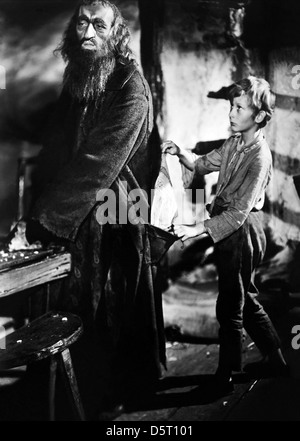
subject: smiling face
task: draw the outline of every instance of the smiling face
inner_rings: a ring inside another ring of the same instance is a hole
[[[77,21],[76,30],[77,36],[79,40],[81,49],[84,51],[88,51],[93,52],[96,57],[100,57],[106,55],[106,41],[108,40],[114,19],[114,14],[112,8],[95,3],[89,6],[84,6],[80,7]]]
[[[239,132],[243,133],[251,131],[256,129],[258,125],[255,119],[255,114],[253,108],[250,106],[248,97],[245,94],[238,97],[233,98],[229,115],[230,122],[231,128],[233,132]]]

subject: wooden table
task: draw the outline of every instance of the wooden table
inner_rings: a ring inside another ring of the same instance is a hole
[[[43,260],[35,261],[19,266],[0,271],[0,299],[11,295],[17,292],[23,291],[40,285],[46,285],[50,282],[66,277],[70,273],[71,267],[71,255],[67,252],[59,252],[41,259]]]

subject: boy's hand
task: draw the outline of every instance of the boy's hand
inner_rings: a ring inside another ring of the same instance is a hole
[[[162,153],[168,153],[172,155],[178,155],[182,152],[181,151],[180,147],[176,145],[173,141],[167,140],[161,144]]]
[[[189,239],[205,233],[207,232],[203,222],[201,222],[194,225],[174,225],[174,231],[175,233],[181,240],[183,242]]]

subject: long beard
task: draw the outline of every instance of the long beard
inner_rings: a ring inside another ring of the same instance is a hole
[[[65,69],[63,83],[73,98],[86,103],[90,101],[98,102],[101,98],[106,86],[107,82],[115,67],[116,62],[115,57],[109,48],[109,46],[105,41],[105,55],[99,56],[96,53],[84,50],[83,51],[79,45],[74,47],[70,54],[68,63]]]

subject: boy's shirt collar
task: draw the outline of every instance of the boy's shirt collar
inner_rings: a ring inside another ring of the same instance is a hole
[[[251,143],[245,146],[243,142],[241,140],[241,135],[240,133],[236,135],[237,139],[237,146],[236,148],[237,152],[242,152],[246,153],[251,150],[264,139],[264,135],[261,129],[260,129],[258,134],[253,140]]]

